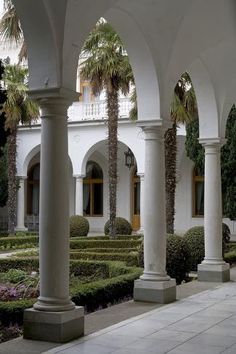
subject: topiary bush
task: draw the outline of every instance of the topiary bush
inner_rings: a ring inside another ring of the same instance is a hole
[[[175,235],[167,235],[167,253],[166,266],[167,274],[172,278],[176,279],[177,284],[181,284],[182,281],[188,279],[188,274],[191,269],[191,258],[190,251],[188,245],[184,242],[182,237]],[[143,256],[143,242],[139,249],[139,266],[144,267]]]
[[[87,235],[89,231],[89,223],[87,219],[80,215],[75,215],[70,217],[70,237],[87,236]]]
[[[130,223],[124,218],[120,217],[118,217],[115,219],[115,223],[116,235],[131,235],[132,231],[132,227]],[[104,229],[104,231],[105,235],[109,235],[110,221],[109,219],[105,224]]]
[[[192,270],[196,271],[197,269],[197,265],[201,263],[204,258],[205,251],[204,250],[204,227],[202,226],[196,226],[191,228],[187,231],[183,237],[183,239],[186,244],[189,248],[190,249],[191,259],[190,263],[191,269]]]
[[[197,270],[197,265],[201,263],[204,258],[205,254],[204,243],[204,227],[202,226],[196,226],[191,228],[184,234],[184,239],[190,250],[191,254],[191,270]],[[225,224],[223,222],[222,227],[222,247],[223,257],[226,250],[227,250],[230,239],[230,231],[229,227]]]

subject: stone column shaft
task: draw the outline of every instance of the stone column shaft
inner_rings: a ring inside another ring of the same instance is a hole
[[[75,175],[76,183],[76,190],[75,207],[75,214],[78,215],[83,215],[83,178],[86,176],[82,175]]]
[[[163,129],[160,123],[151,122],[150,125],[146,125],[142,127],[145,137],[145,176],[144,185],[145,205],[143,209],[144,235],[144,271],[139,280],[135,280],[134,295],[134,300],[147,301],[163,303],[167,303],[176,300],[176,282],[167,275],[166,270],[166,235],[165,200],[165,172],[164,149],[164,144]]]
[[[205,149],[205,171],[204,194],[204,217],[205,251],[205,257],[202,263],[198,267],[198,279],[204,281],[224,281],[229,280],[229,266],[224,261],[222,257],[222,202],[221,179],[221,162],[220,164],[222,140],[218,138],[219,139],[199,139]]]
[[[145,199],[145,205],[143,218],[144,222],[145,235],[144,240],[144,273],[141,277],[141,279],[159,280],[165,280],[169,279],[166,273],[166,238],[165,215],[165,174],[164,151],[164,142],[161,127],[149,127],[144,129],[145,135],[145,179],[144,183]]]
[[[15,230],[18,231],[27,231],[27,229],[25,226],[25,180],[28,178],[25,176],[20,176],[19,179],[19,188],[17,194],[17,224]]]
[[[40,103],[42,113],[41,152],[40,187],[40,217],[39,232],[40,244],[39,248],[40,252],[40,295],[37,302],[34,306],[35,309],[45,311],[63,311],[72,309],[76,306],[70,301],[69,294],[69,200],[68,145],[67,120],[67,110],[69,103],[64,99],[44,99]]]

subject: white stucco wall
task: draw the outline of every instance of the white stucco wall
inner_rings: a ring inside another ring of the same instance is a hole
[[[175,226],[175,232],[182,234],[188,229],[194,226],[203,225],[204,223],[204,217],[193,217],[192,210],[192,179],[193,163],[186,155],[184,147],[185,140],[185,136],[178,136],[178,171],[177,175],[178,180],[176,194],[176,203]],[[236,235],[236,222],[231,221],[227,219],[222,220],[229,226],[232,234]]]

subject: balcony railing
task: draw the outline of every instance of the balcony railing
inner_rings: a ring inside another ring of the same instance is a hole
[[[76,102],[69,108],[68,113],[69,121],[76,121],[80,120],[84,121],[89,120],[100,120],[107,119],[106,103],[107,102],[103,100],[103,101],[92,102],[88,103],[80,102]],[[121,98],[119,101],[119,118],[127,118],[129,117],[129,113],[132,107],[132,104],[128,98]]]

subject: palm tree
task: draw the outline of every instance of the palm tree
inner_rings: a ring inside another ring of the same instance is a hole
[[[107,22],[100,20],[90,34],[83,47],[82,53],[86,59],[82,62],[80,75],[83,80],[88,80],[92,85],[92,90],[94,95],[99,95],[103,89],[106,93],[106,99],[108,118],[108,151],[109,195],[110,217],[110,237],[115,238],[116,199],[117,189],[117,154],[118,144],[117,135],[119,108],[118,100],[120,91],[126,95],[129,91],[131,81],[133,81],[133,77],[131,68],[126,51],[119,36]]]
[[[0,37],[3,41],[8,42],[12,42],[21,43],[21,46],[20,51],[18,55],[19,60],[19,64],[22,60],[27,58],[27,49],[26,44],[24,40],[22,28],[20,22],[20,20],[16,12],[16,10],[11,0],[4,0],[4,9],[5,11],[0,21]]]
[[[165,169],[166,177],[165,175],[166,185],[166,227],[167,233],[174,234],[175,201],[176,181],[176,167],[177,145],[177,128],[178,124],[183,124],[187,123],[192,120],[195,116],[197,112],[197,108],[196,99],[193,87],[188,73],[184,73],[181,77],[177,84],[175,88],[174,93],[173,99],[171,105],[171,110],[170,114],[172,123],[172,127],[168,129],[165,133],[165,163],[166,167]]]
[[[17,128],[19,123],[29,125],[32,121],[37,119],[39,115],[38,107],[36,103],[29,99],[27,92],[28,90],[26,79],[27,78],[28,70],[18,65],[6,65],[3,79],[5,88],[7,91],[7,98],[2,107],[2,111],[5,115],[5,129],[9,131],[9,134],[7,138],[7,151],[8,173],[8,230],[10,234],[14,234],[14,230],[16,217],[16,201],[17,189],[16,166],[17,136]]]

